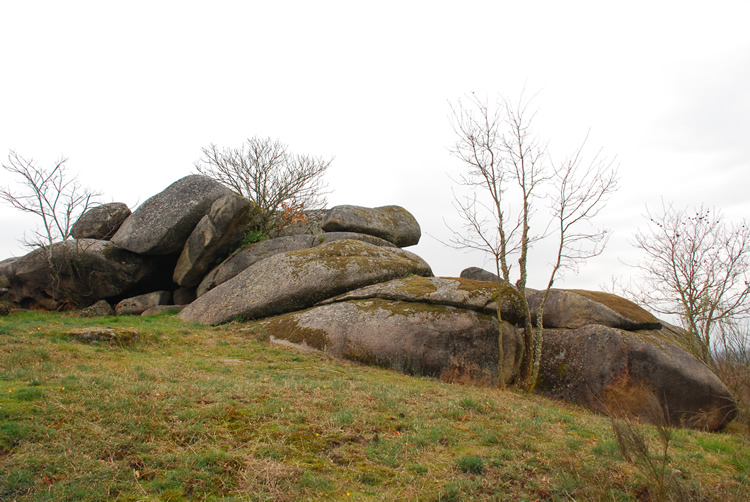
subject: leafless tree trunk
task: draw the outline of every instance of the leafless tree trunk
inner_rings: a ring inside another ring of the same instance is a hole
[[[558,164],[550,160],[546,144],[535,135],[532,126],[534,115],[527,110],[528,102],[521,101],[515,106],[505,98],[492,106],[471,94],[466,105],[459,100],[452,108],[452,122],[457,139],[451,153],[464,163],[467,169],[457,182],[473,191],[465,198],[455,197],[454,205],[464,221],[463,231],[453,232],[450,242],[454,247],[482,250],[492,256],[498,276],[498,320],[500,324],[500,360],[499,375],[503,374],[501,298],[511,284],[512,260],[517,259],[518,267],[514,296],[520,296],[523,301],[515,302],[525,320],[523,357],[519,385],[528,391],[533,390],[537,381],[543,342],[543,313],[549,292],[561,268],[575,268],[576,264],[601,252],[606,241],[607,232],[599,230],[580,231],[579,227],[597,215],[609,195],[617,189],[617,175],[612,162],[598,155],[586,163],[583,157],[585,142],[568,158]],[[534,327],[526,294],[529,254],[534,243],[553,234],[557,235],[557,254],[543,299],[537,310],[537,323]],[[544,231],[532,233],[532,220],[538,201],[543,198],[550,199],[550,220]]]
[[[50,171],[36,165],[32,159],[26,159],[11,150],[8,156],[8,163],[3,164],[4,169],[16,177],[20,177],[21,187],[18,191],[8,186],[0,188],[0,199],[21,211],[37,215],[42,221],[42,229],[34,232],[34,237],[24,237],[24,243],[31,247],[47,247],[58,241],[67,240],[70,236],[72,226],[81,214],[89,208],[99,194],[82,187],[76,177],[70,177],[65,169],[66,158],[61,158]]]
[[[197,171],[220,182],[253,201],[259,210],[258,228],[267,236],[271,236],[282,227],[289,223],[303,211],[321,209],[326,205],[326,186],[322,181],[322,177],[333,161],[305,155],[296,155],[289,152],[288,147],[277,140],[253,137],[248,139],[240,148],[219,148],[212,144],[202,149],[203,157],[195,163]]]

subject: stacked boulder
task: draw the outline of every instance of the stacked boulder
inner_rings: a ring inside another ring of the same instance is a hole
[[[403,208],[392,206],[371,209],[352,206],[339,206],[325,213],[317,225],[287,229],[285,236],[237,249],[256,212],[253,203],[210,178],[192,174],[179,180],[146,201],[132,213],[123,203],[103,204],[84,213],[72,228],[73,239],[31,253],[23,257],[0,262],[0,274],[9,284],[0,291],[2,298],[17,306],[53,310],[75,306],[86,307],[102,300],[115,304],[115,314],[134,314],[172,303],[179,305],[188,304],[261,260],[293,250],[309,250],[337,241],[354,240],[381,248],[390,248],[397,256],[399,248],[418,243],[421,232],[417,220]],[[382,278],[373,277],[365,280],[378,281]],[[421,261],[422,269],[429,267]]]
[[[211,179],[196,175],[181,179],[144,203],[131,214],[119,204],[101,206],[83,215],[76,225],[76,238],[0,264],[0,276],[6,276],[5,296],[17,305],[59,309],[64,298],[74,298],[79,306],[98,305],[82,311],[86,315],[111,314],[107,301],[115,304],[115,315],[159,312],[179,305],[179,317],[186,321],[213,324],[255,319],[253,328],[275,343],[322,351],[336,357],[453,382],[489,386],[518,379],[523,351],[524,319],[512,298],[498,294],[498,277],[482,269],[466,269],[460,278],[435,278],[427,262],[404,248],[418,243],[422,232],[415,218],[402,207],[334,206],[300,234],[289,231],[281,237],[237,247],[256,210],[252,203]],[[711,371],[680,344],[681,333],[633,303],[606,293],[576,290],[551,290],[544,312],[544,342],[538,391],[552,397],[576,403],[604,413],[625,413],[652,421],[653,401],[657,401],[668,423],[718,431],[736,416],[736,406],[729,391]],[[531,312],[535,312],[543,293],[527,290]]]

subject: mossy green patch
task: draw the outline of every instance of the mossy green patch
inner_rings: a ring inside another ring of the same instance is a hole
[[[438,288],[434,284],[430,278],[418,276],[412,276],[400,281],[396,287],[396,291],[402,293],[417,297],[430,295],[431,294],[437,292]]]
[[[568,291],[578,294],[608,307],[617,313],[627,318],[639,323],[659,323],[659,320],[649,312],[636,304],[626,299],[614,294],[605,292],[572,289]]]
[[[362,312],[374,312],[380,310],[384,311],[392,315],[411,316],[417,314],[428,314],[435,317],[449,317],[455,314],[455,309],[450,307],[417,302],[395,301],[384,300],[375,298],[364,300],[357,300],[349,302]]]
[[[306,345],[318,350],[324,350],[330,344],[328,334],[323,330],[301,326],[299,323],[299,318],[298,313],[291,313],[265,320],[259,323],[257,330],[261,332],[264,337],[270,336],[282,340],[299,345]]]

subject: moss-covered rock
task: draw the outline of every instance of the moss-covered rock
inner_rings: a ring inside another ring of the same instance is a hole
[[[88,306],[101,299],[119,296],[140,283],[152,274],[154,267],[150,260],[123,249],[108,241],[88,239],[62,241],[46,248],[40,248],[11,262],[4,270],[10,282],[8,300],[24,308],[32,307],[53,310],[64,308]]]
[[[246,319],[256,319],[307,308],[323,300],[357,288],[414,274],[427,276],[432,275],[430,267],[415,254],[396,248],[379,247],[364,242],[351,240],[341,240],[319,246],[275,255],[256,263],[228,281],[204,294],[180,313],[179,317],[185,320],[210,324],[217,324],[230,321],[238,317]]]
[[[599,325],[588,325],[574,330],[544,329],[544,340],[538,390],[548,396],[584,405],[602,413],[624,413],[651,422],[656,421],[653,411],[654,397],[665,412],[672,425],[719,431],[737,415],[736,404],[727,388],[709,368],[687,351],[670,340],[671,333],[656,337],[656,330],[638,331],[633,332]]]
[[[82,328],[65,332],[63,334],[83,343],[94,344],[104,343],[113,346],[127,346],[136,343],[139,339],[140,333],[136,330],[121,328],[112,328],[90,327],[88,328]]]
[[[545,328],[564,329],[576,329],[591,324],[602,325],[625,330],[662,329],[662,323],[650,313],[636,304],[626,299],[610,293],[580,290],[573,290],[551,289],[543,313],[543,324]],[[536,325],[536,313],[537,307],[541,302],[545,291],[541,290],[527,293],[527,298],[532,316],[532,321]]]
[[[357,206],[343,205],[332,208],[324,218],[320,228],[327,232],[355,232],[370,235],[384,239],[400,247],[416,245],[421,237],[421,229],[415,217],[402,207],[393,205],[374,208],[368,208]]]
[[[335,357],[390,368],[408,374],[434,377],[445,381],[482,385],[498,385],[498,324],[496,318],[470,310],[440,305],[378,299],[339,302],[268,319],[260,323],[258,329],[275,342],[320,350]],[[508,323],[503,323],[504,379],[507,384],[516,377],[520,365],[521,339],[518,330]]]
[[[234,252],[225,260],[208,273],[198,285],[196,293],[199,297],[221,284],[231,279],[256,263],[275,255],[297,250],[307,249],[313,246],[314,237],[306,234],[279,237],[254,243],[248,246],[239,249]]]
[[[411,302],[418,302],[428,304],[450,306],[477,311],[488,315],[497,316],[496,301],[499,294],[502,299],[502,319],[516,325],[521,319],[516,301],[518,295],[511,286],[507,286],[498,294],[497,283],[461,278],[411,276],[369,286],[332,298],[320,303],[330,303],[350,300],[376,298],[396,301]]]

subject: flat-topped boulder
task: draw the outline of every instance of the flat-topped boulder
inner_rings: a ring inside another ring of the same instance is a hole
[[[476,311],[497,317],[497,285],[490,282],[459,278],[410,276],[409,277],[376,284],[348,292],[320,303],[325,304],[349,300],[380,299],[448,306]],[[513,323],[519,323],[521,319],[510,298],[504,297],[501,311],[503,320]]]
[[[111,240],[120,247],[139,254],[154,255],[166,255],[181,252],[189,236],[197,224],[209,211],[212,205],[218,198],[232,193],[228,188],[213,179],[199,175],[190,175],[177,181],[158,194],[148,199],[135,210],[122,224]]]
[[[385,248],[355,240],[341,240],[319,246],[275,255],[253,265],[234,277],[201,296],[178,315],[184,320],[209,324],[219,324],[239,318],[256,319],[307,308],[325,299],[368,285],[411,275],[432,275],[430,267],[418,255],[396,248]]]
[[[330,209],[324,218],[320,228],[327,232],[335,232],[340,231],[361,233],[375,236],[386,240],[399,247],[405,247],[418,244],[421,234],[421,229],[414,216],[405,209],[395,205],[372,208],[348,205],[341,205]]]
[[[339,302],[265,320],[257,326],[272,342],[319,350],[338,358],[390,368],[407,374],[434,377],[449,382],[494,386],[499,383],[498,370],[498,323],[496,318],[475,311],[446,306],[421,303],[371,299]],[[503,326],[504,380],[507,384],[514,379],[520,367],[521,338],[517,328],[505,322]]]

